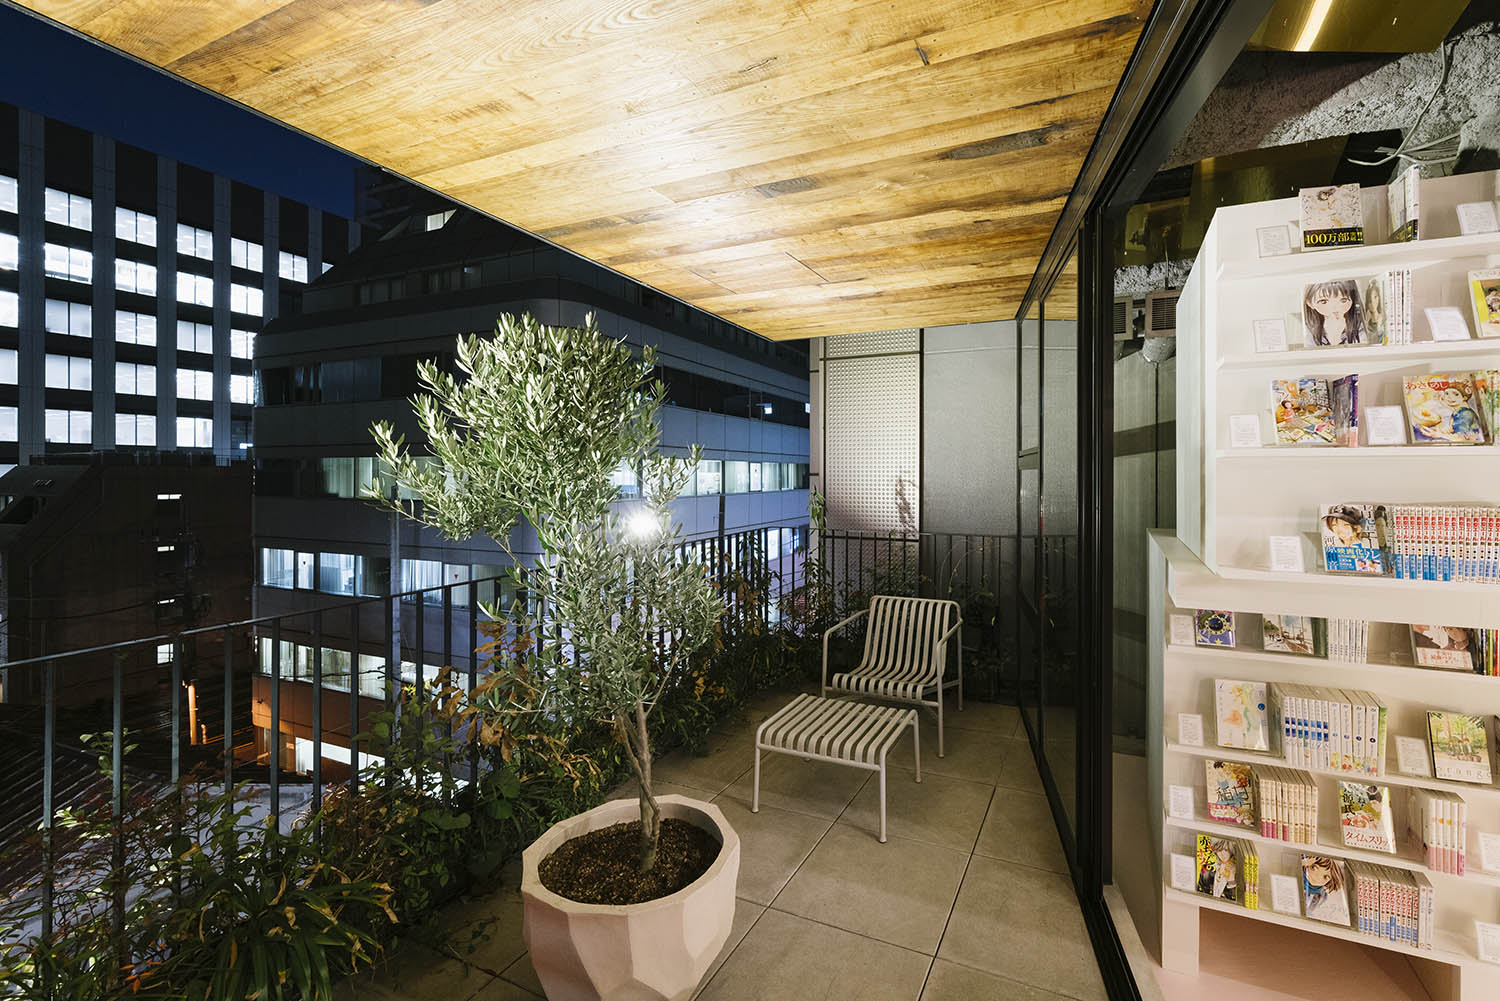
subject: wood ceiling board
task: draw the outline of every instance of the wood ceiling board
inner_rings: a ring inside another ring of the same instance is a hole
[[[35,0],[31,7],[110,44],[693,303],[772,336],[936,325],[1012,315],[1149,9],[1146,0],[512,0],[232,0],[210,4],[173,0]]]

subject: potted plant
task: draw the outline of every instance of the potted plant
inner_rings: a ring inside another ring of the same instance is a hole
[[[563,821],[544,833],[523,855],[524,934],[539,978],[551,999],[687,997],[729,936],[739,861],[739,839],[712,804],[653,793],[649,715],[681,665],[710,638],[724,606],[700,565],[677,557],[668,507],[695,471],[699,449],[684,458],[661,455],[657,417],[663,388],[649,379],[655,356],[649,346],[637,357],[626,344],[601,335],[591,314],[580,328],[548,328],[529,316],[499,318],[495,337],[460,337],[456,357],[461,379],[426,361],[418,370],[425,392],[412,401],[431,456],[414,458],[388,423],[372,427],[382,462],[399,484],[423,502],[415,517],[454,540],[486,533],[509,556],[516,587],[546,613],[521,627],[527,634],[551,637],[533,657],[504,659],[473,694],[467,722],[486,742],[504,744],[508,723],[523,713],[544,713],[582,726],[596,720],[610,727],[640,785],[639,801],[617,800]],[[626,467],[638,472],[641,500],[621,504],[615,474]],[[540,555],[516,552],[523,519],[535,534]],[[401,502],[371,493],[384,504],[407,513]],[[489,606],[484,611],[498,620],[507,610]],[[627,860],[621,861],[621,837],[628,837]],[[631,820],[639,830],[616,829]]]

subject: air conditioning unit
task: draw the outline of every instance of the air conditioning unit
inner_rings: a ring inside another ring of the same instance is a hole
[[[1145,329],[1145,299],[1127,296],[1115,297],[1112,313],[1111,325],[1114,341],[1128,341],[1143,336]]]
[[[1154,337],[1175,336],[1177,327],[1176,314],[1180,290],[1176,289],[1166,289],[1148,293],[1145,299],[1145,336]]]

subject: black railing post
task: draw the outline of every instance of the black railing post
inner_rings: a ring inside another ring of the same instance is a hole
[[[315,813],[321,811],[323,794],[322,783],[322,703],[323,679],[321,658],[322,620],[322,608],[314,610],[312,626],[312,762],[311,775],[313,787],[313,808]]]
[[[418,592],[414,603],[415,623],[414,647],[415,675],[415,705],[421,706],[425,697],[425,613],[429,591],[424,589]]]
[[[173,640],[171,648],[170,713],[172,730],[170,744],[170,776],[175,806],[172,828],[174,843],[182,834],[183,801],[181,732],[182,728],[181,710],[182,700],[182,662],[184,658],[185,641],[180,636]],[[182,895],[182,873],[181,858],[174,859],[171,881],[174,901],[180,902]]]
[[[41,941],[49,944],[53,933],[55,884],[54,847],[54,806],[55,694],[54,663],[49,659],[43,666],[44,707],[43,724],[43,771],[41,829],[43,845],[41,900]],[[50,971],[52,965],[49,961],[44,971],[44,996],[50,993]]]
[[[224,766],[224,783],[226,791],[233,786],[233,711],[232,700],[234,679],[233,674],[233,651],[234,633],[232,628],[226,628],[224,632],[223,715],[224,725],[223,744]]]
[[[272,656],[271,661],[269,723],[267,742],[268,748],[269,809],[272,822],[279,828],[280,804],[279,800],[280,758],[281,749],[280,726],[281,620],[279,616],[272,622]]]
[[[357,602],[351,606],[350,652],[351,656],[349,714],[350,788],[351,793],[358,793],[360,766],[358,744],[359,723],[360,673],[360,644],[359,637],[361,604]]]
[[[124,947],[124,919],[126,890],[123,877],[125,860],[124,827],[123,745],[124,741],[123,702],[124,651],[116,650],[113,655],[112,699],[111,810],[113,825],[111,873],[109,882],[111,893],[111,929],[115,952],[115,976],[110,980],[116,984],[125,964]]]
[[[468,586],[469,606],[467,639],[468,661],[468,689],[471,697],[478,684],[478,646],[477,617],[479,610],[477,583],[471,579]],[[470,783],[477,783],[479,776],[479,745],[473,730],[474,724],[471,718],[470,731],[466,736],[470,744]],[[500,586],[497,581],[496,588]]]

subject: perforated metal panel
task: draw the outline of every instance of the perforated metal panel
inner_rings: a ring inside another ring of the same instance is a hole
[[[918,526],[919,420],[919,360],[917,331],[894,331],[829,339],[830,356],[826,361],[826,453],[824,457],[824,484],[831,527],[851,531],[916,531]],[[866,351],[875,343],[886,345],[909,344],[911,353],[880,357],[832,358],[833,345],[866,337]]]
[[[832,358],[918,351],[920,346],[919,331],[914,328],[841,335],[827,338],[825,342],[827,358]]]

